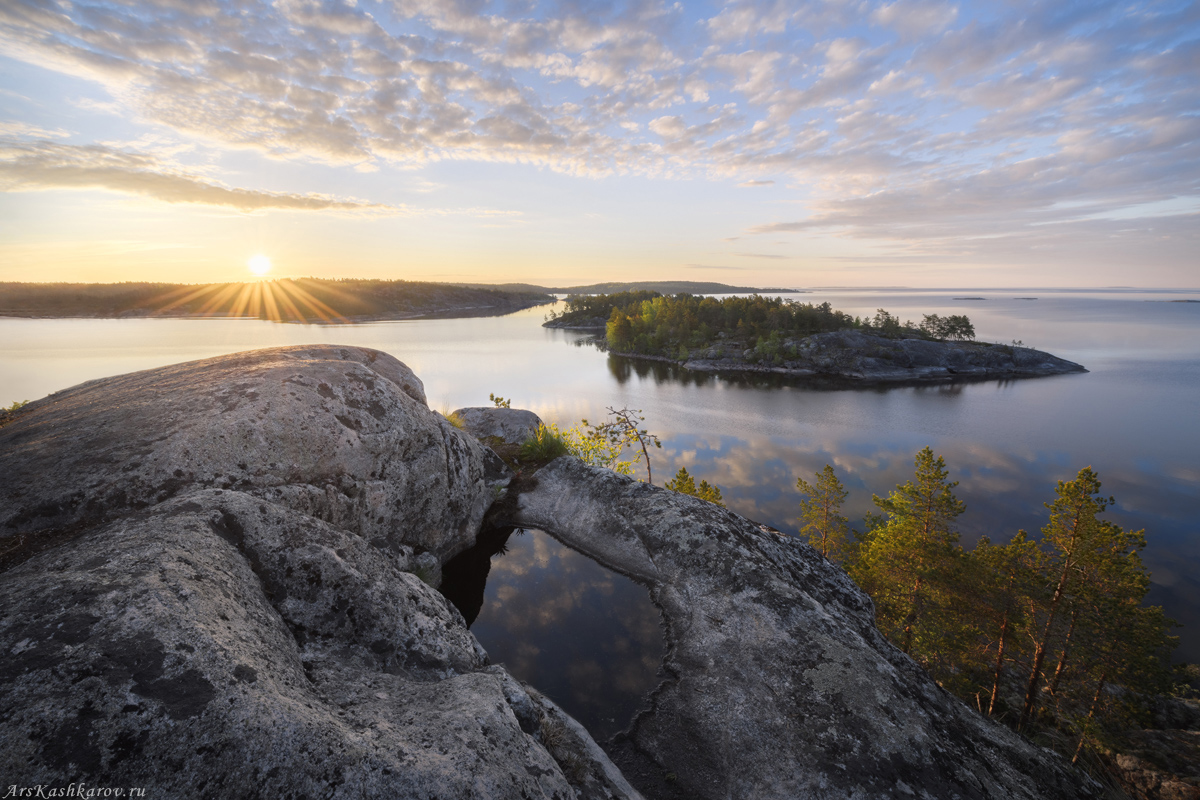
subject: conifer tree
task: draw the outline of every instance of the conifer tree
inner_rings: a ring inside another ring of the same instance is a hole
[[[832,466],[827,464],[821,472],[815,474],[816,482],[812,484],[798,477],[796,486],[802,495],[800,520],[802,524],[801,532],[807,535],[809,543],[823,556],[837,563],[843,563],[850,554],[851,541],[848,521],[839,511],[848,493],[837,477]]]
[[[674,478],[665,484],[665,488],[680,493],[700,498],[725,508],[720,490],[717,486],[709,484],[703,479],[697,487],[693,478],[687,471],[685,467],[681,467]]]
[[[948,482],[944,460],[926,446],[915,458],[915,480],[898,486],[887,498],[874,497],[875,504],[886,514],[886,522],[871,531],[851,574],[871,595],[876,604],[877,620],[881,630],[909,654],[918,645],[917,656],[937,653],[938,637],[951,630],[953,622],[945,616],[948,584],[961,552],[952,521],[965,510],[965,505],[956,499],[952,491],[957,482]]]
[[[1000,693],[1006,666],[1021,657],[1029,619],[1028,604],[1038,582],[1039,553],[1036,542],[1030,541],[1023,529],[1006,545],[993,545],[988,537],[983,537],[970,554],[973,589],[971,601],[964,604],[964,612],[969,614],[977,631],[980,644],[973,667],[979,676],[979,684],[974,691],[980,711],[990,716],[1000,712]]]
[[[1157,656],[1147,655],[1167,646],[1166,621],[1159,609],[1143,609],[1140,604],[1150,586],[1138,552],[1146,545],[1143,531],[1127,531],[1098,517],[1114,500],[1099,495],[1101,484],[1095,472],[1087,466],[1072,480],[1058,482],[1048,524],[1042,528],[1042,560],[1043,592],[1034,604],[1037,614],[1032,655],[1018,727],[1025,727],[1036,713],[1043,685],[1053,694],[1060,693],[1060,685],[1072,664],[1081,664],[1080,674],[1093,668],[1101,651],[1107,651],[1109,665],[1104,680],[1112,680],[1117,671],[1127,671],[1130,659],[1148,668]],[[1135,637],[1137,630],[1159,632]]]

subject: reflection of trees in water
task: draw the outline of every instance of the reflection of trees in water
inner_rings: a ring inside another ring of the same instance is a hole
[[[509,526],[483,528],[478,535],[474,546],[457,555],[443,566],[443,578],[439,590],[462,614],[469,628],[473,624],[483,605],[486,582],[491,566],[491,557],[507,553],[507,541],[514,531],[521,532]]]
[[[870,382],[832,375],[816,375],[802,376],[768,372],[744,371],[726,371],[714,372],[690,370],[676,363],[609,354],[607,362],[609,371],[619,385],[624,385],[634,375],[641,379],[651,379],[658,385],[673,383],[685,386],[710,386],[719,381],[723,385],[740,388],[796,388],[806,390],[827,392],[851,390],[881,394],[900,389],[914,389],[936,393],[942,396],[961,396],[969,385],[994,384],[997,389],[1009,388],[1021,381],[1062,379],[1072,377],[1068,375],[1025,376],[1004,378],[959,376],[944,380],[910,380],[887,382]],[[576,342],[579,346],[588,342]]]

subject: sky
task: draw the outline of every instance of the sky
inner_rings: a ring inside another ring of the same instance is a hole
[[[697,280],[772,287],[1199,287],[1200,283],[1200,4],[1192,2],[853,0],[695,2],[540,0],[131,0],[124,2],[5,0],[0,4],[0,281],[227,281],[266,277],[306,276],[564,285],[617,280]]]

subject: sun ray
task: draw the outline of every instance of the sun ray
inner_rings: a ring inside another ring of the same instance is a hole
[[[297,284],[307,284],[312,286],[314,291],[318,290],[337,299],[343,300],[347,309],[355,306],[364,304],[364,298],[361,294],[357,295],[347,292],[338,288],[330,281],[317,281],[310,278],[302,278],[297,280]],[[309,294],[316,299],[316,295]]]
[[[241,292],[235,303],[231,307],[231,315],[235,317],[241,317],[245,315],[249,306],[253,292],[254,284],[241,284]]]
[[[204,316],[211,316],[221,311],[223,305],[228,309],[232,304],[226,304],[240,288],[240,284],[232,283],[224,285],[224,288],[210,299],[206,304],[199,309],[197,313]]]
[[[248,315],[262,319],[263,311],[262,283],[256,283],[252,285],[250,304],[248,311]]]
[[[155,314],[160,314],[216,291],[226,284],[207,284],[196,288],[190,287],[184,287],[165,293],[157,298],[153,302],[162,304],[155,309]]]
[[[279,322],[281,319],[278,307],[276,303],[273,282],[264,282],[260,284],[266,318],[272,321]]]
[[[307,318],[299,309],[293,300],[290,294],[289,282],[285,279],[277,282],[278,291],[277,296],[278,301],[283,305],[285,310],[294,320],[302,322],[307,322]]]
[[[318,299],[294,282],[291,282],[290,290],[300,302],[312,309],[321,320],[327,322],[337,321],[348,323],[348,319],[339,312]]]

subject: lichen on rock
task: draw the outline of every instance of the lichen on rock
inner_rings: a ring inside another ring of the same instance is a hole
[[[361,348],[303,347],[256,351],[90,382],[35,403],[0,434],[0,769],[7,785],[139,786],[150,796],[225,797],[631,798],[637,791],[595,776],[619,773],[588,737],[552,754],[528,720],[550,708],[489,659],[457,612],[432,586],[438,576],[413,574],[424,564],[439,565],[474,542],[482,517],[508,475],[488,475],[482,446],[427,408],[419,379],[393,357]]]

